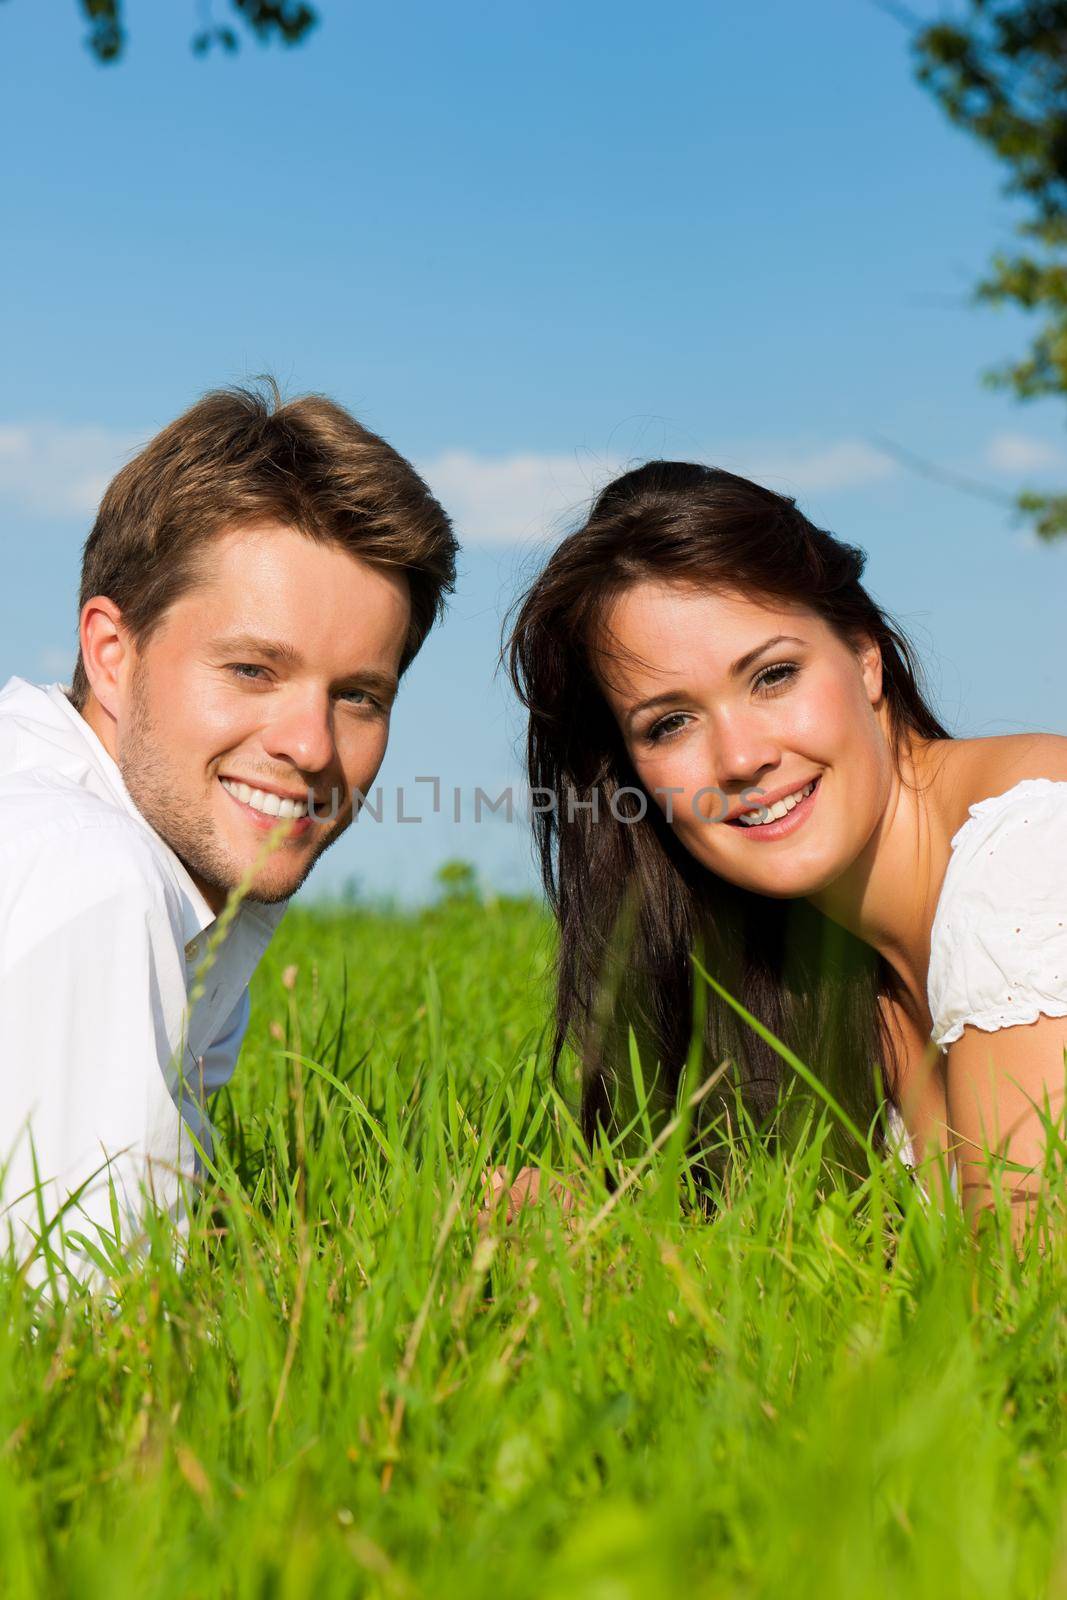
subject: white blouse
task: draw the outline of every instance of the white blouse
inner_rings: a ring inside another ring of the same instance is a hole
[[[1040,1016],[1067,1017],[1067,781],[1024,779],[1001,794],[971,804],[968,817],[950,841],[950,856],[932,922],[927,988],[933,1041],[944,1053],[969,1023],[985,1032],[1032,1023]],[[890,1113],[891,1143],[909,1164],[914,1159],[903,1122],[895,1108]]]
[[[933,919],[927,988],[933,1039],[942,1051],[961,1036],[965,1023],[987,1032],[1034,1022],[1040,1014],[1053,1017],[1067,1016],[1067,782],[1040,778],[1023,780],[1004,793],[972,804],[966,821],[951,839],[951,854]]]

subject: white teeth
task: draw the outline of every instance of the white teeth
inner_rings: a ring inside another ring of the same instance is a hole
[[[282,819],[295,819],[305,816],[307,812],[306,802],[289,798],[282,798],[275,794],[251,788],[244,783],[222,778],[220,780],[224,788],[237,799],[266,815],[278,817]]]
[[[785,816],[798,804],[800,800],[810,794],[815,785],[814,781],[802,789],[769,807],[765,806],[754,812],[743,814],[739,819],[742,825],[748,827],[758,826]]]

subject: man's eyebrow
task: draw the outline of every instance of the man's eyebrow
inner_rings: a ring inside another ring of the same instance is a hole
[[[357,688],[372,690],[383,698],[391,701],[398,693],[399,681],[395,674],[372,669],[366,669],[352,674],[344,681]]]
[[[778,634],[767,639],[763,643],[734,662],[730,670],[731,678],[739,677],[762,655],[771,648],[783,642],[790,642],[803,645],[805,641],[796,636]],[[643,701],[632,708],[628,715],[628,721],[632,724],[637,717],[646,712],[662,709],[685,701],[691,697],[683,691],[676,690],[666,692]]]
[[[213,654],[238,656],[245,655],[256,655],[291,666],[299,665],[301,660],[299,653],[290,645],[249,634],[241,634],[219,638],[212,641],[209,647]]]
[[[214,639],[208,647],[212,655],[219,657],[259,657],[292,668],[300,667],[302,656],[292,645],[248,634],[241,634]],[[371,668],[353,670],[341,679],[346,685],[369,690],[391,701],[398,693],[399,681],[395,674]]]

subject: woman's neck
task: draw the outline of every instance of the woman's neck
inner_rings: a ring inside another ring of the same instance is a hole
[[[959,823],[958,776],[953,758],[956,740],[919,741],[913,737],[891,769],[889,795],[877,824],[863,850],[839,878],[807,899],[819,910],[881,953],[896,976],[900,995],[919,1024],[929,1024],[927,989],[931,929],[950,853],[950,841]]]

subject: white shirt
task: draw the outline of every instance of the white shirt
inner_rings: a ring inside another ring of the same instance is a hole
[[[140,1230],[147,1192],[183,1224],[182,1187],[196,1169],[197,1155],[190,1132],[209,1150],[210,1130],[203,1099],[231,1076],[248,1019],[248,982],[287,905],[242,903],[203,980],[203,995],[189,1003],[216,916],[178,858],[144,819],[128,793],[117,765],[58,684],[36,686],[14,676],[0,691],[0,1244],[11,1227],[21,1259],[40,1230],[40,1204],[49,1222],[82,1184],[85,1189],[62,1216],[62,1227],[97,1242],[96,1223],[112,1232],[110,1184],[118,1200],[124,1239]]]
[[[968,818],[951,838],[949,859],[932,922],[927,987],[932,1039],[943,1055],[968,1024],[988,1033],[1034,1022],[1040,1016],[1067,1017],[1067,782],[1041,778],[1022,780],[1003,793],[971,804]],[[890,1117],[903,1159],[912,1161],[911,1147],[899,1116]]]
[[[951,852],[932,924],[927,988],[934,1041],[944,1052],[968,1023],[986,1032],[1032,1023],[1040,1016],[1067,1017],[1067,782],[1040,778],[1023,780],[1001,794],[970,805],[968,819],[951,839]]]

